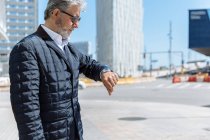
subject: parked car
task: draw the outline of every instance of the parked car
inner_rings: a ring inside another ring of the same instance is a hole
[[[10,81],[9,77],[0,77],[0,87],[6,87],[10,86]]]
[[[82,81],[79,80],[78,88],[81,89],[85,89],[86,88],[86,84]]]

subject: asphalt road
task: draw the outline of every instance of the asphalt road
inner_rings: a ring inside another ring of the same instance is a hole
[[[95,87],[90,87],[83,90],[80,90],[79,93],[80,99],[91,100],[104,100],[111,101],[109,100],[121,101],[125,101],[146,102],[150,102],[171,103],[188,105],[203,106],[209,106],[210,104],[210,83],[199,82],[195,83],[191,83],[187,82],[175,84],[171,83],[171,80],[163,79],[158,79],[158,80],[150,82],[141,83],[125,85],[117,85],[115,88],[112,96],[108,96],[108,94],[106,90],[103,86]]]
[[[139,83],[133,84],[117,85],[115,88],[112,96],[108,96],[108,94],[104,86],[89,87],[85,89],[81,90],[79,90],[79,99],[82,100],[97,100],[118,101],[125,101],[146,102],[150,102],[171,103],[189,105],[202,106],[206,106],[210,105],[210,83],[199,82],[195,83],[191,83],[187,82],[175,84],[171,83],[171,80],[163,79],[158,79],[158,80],[150,82]],[[0,98],[0,102],[8,102],[9,100],[9,96],[8,92],[4,91],[6,92],[0,92],[1,93]]]
[[[81,108],[81,114],[83,122],[84,132],[84,139],[87,140],[209,140],[210,134],[210,126],[208,122],[210,121],[210,83],[188,83],[172,84],[170,80],[158,80],[150,82],[125,85],[117,85],[112,96],[109,96],[106,90],[103,86],[89,87],[83,90],[79,90],[79,97]],[[0,140],[17,140],[18,138],[17,130],[9,100],[9,92],[0,92]]]

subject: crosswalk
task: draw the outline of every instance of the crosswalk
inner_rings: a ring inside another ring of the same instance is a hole
[[[152,88],[161,89],[194,89],[192,90],[197,89],[210,89],[210,83],[179,83],[175,84],[169,83],[161,83],[154,85],[150,85],[136,86],[133,88],[140,89]]]

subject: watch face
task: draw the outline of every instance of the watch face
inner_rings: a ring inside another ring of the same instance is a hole
[[[107,69],[103,69],[102,71],[103,73],[106,72],[110,72],[112,70],[105,68]]]

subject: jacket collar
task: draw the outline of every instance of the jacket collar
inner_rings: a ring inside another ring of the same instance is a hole
[[[71,64],[68,60],[67,57],[69,56],[65,57],[66,56],[62,50],[60,49],[59,48],[49,35],[47,33],[41,26],[42,25],[40,25],[35,33],[36,34],[46,42],[48,48],[49,47],[51,48],[63,59],[70,70],[72,72],[73,72]],[[68,42],[68,46],[70,45]],[[65,50],[68,51],[70,50]]]
[[[46,40],[53,41],[43,28],[42,28],[40,24],[36,32],[34,33],[36,34],[41,38],[46,41]]]

